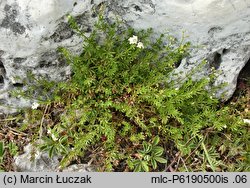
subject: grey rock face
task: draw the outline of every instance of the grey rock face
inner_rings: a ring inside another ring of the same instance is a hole
[[[70,74],[70,67],[60,60],[56,49],[60,46],[65,46],[77,53],[82,50],[81,45],[82,39],[75,35],[67,23],[67,13],[77,16],[81,15],[84,22],[82,23],[83,29],[86,27],[86,31],[90,32],[90,28],[94,18],[91,17],[91,1],[87,2],[82,0],[71,1],[65,0],[53,0],[49,1],[45,0],[0,0],[0,36],[1,40],[0,45],[0,113],[13,113],[19,108],[30,106],[32,102],[21,98],[12,97],[8,92],[13,89],[23,87],[23,83],[27,75],[27,72],[31,72],[35,75],[38,76],[42,75],[51,80],[65,80]]]
[[[73,164],[75,165],[70,165],[70,166],[62,170],[64,172],[93,172],[93,170],[89,165],[85,164]]]
[[[214,84],[218,85],[222,83],[227,83],[227,86],[217,92],[217,96],[225,100],[229,99],[235,91],[238,75],[242,69],[250,59],[250,0],[239,0],[235,1],[227,0],[223,0],[219,1],[215,0],[152,0],[129,0],[125,1],[117,1],[116,6],[113,2],[115,12],[121,16],[128,24],[135,28],[144,29],[151,27],[161,34],[167,31],[181,39],[182,30],[188,36],[187,40],[191,41],[193,45],[198,45],[201,47],[193,51],[190,59],[184,60],[175,72],[180,74],[179,76],[184,77],[205,58],[209,62],[199,73],[196,74],[196,78],[200,78],[209,74],[211,68],[213,67],[221,72]]]
[[[0,113],[10,113],[16,111],[16,108],[29,106],[32,101],[12,97],[7,92],[17,87],[23,87],[23,81],[28,71],[33,72],[36,76],[42,75],[52,80],[62,80],[67,78],[70,74],[70,68],[64,63],[58,60],[57,47],[62,46],[68,47],[74,52],[78,53],[82,50],[81,45],[82,40],[78,37],[72,31],[67,23],[66,14],[69,13],[77,18],[78,23],[80,23],[83,30],[89,33],[99,10],[105,7],[105,17],[112,18],[116,16],[122,19],[129,25],[137,29],[145,29],[151,27],[158,33],[163,33],[167,31],[179,38],[184,30],[189,39],[193,44],[203,46],[193,51],[191,58],[184,60],[176,71],[179,75],[184,77],[192,68],[197,66],[203,58],[209,60],[204,69],[196,77],[206,76],[210,72],[211,66],[222,71],[215,83],[216,85],[227,81],[228,85],[216,94],[219,98],[225,90],[224,100],[228,99],[234,92],[238,75],[250,58],[250,0],[205,0],[128,0],[124,1],[118,0],[77,0],[73,1],[65,0],[0,0],[0,36],[1,40],[0,45]]]
[[[53,158],[49,158],[49,156],[47,152],[41,152],[39,151],[34,147],[30,144],[29,143],[26,147],[25,145],[24,151],[25,153],[16,157],[15,158],[15,165],[16,171],[21,172],[54,172],[59,171],[59,166],[60,166],[59,162],[60,160],[58,156],[54,156]],[[63,172],[89,172],[94,170],[88,165],[86,164],[75,164],[69,166],[64,169],[63,168]]]
[[[42,152],[40,152],[34,147],[30,144],[26,146],[25,145],[24,151],[25,153],[19,156],[15,157],[15,165],[16,171],[23,172],[42,172],[57,171],[57,169],[59,165],[59,160],[57,156],[53,157],[54,158],[49,158],[48,153]]]

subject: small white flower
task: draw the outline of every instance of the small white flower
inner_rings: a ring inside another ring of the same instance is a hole
[[[31,109],[32,108],[33,109],[37,109],[39,106],[40,105],[36,102],[32,103]]]
[[[47,132],[49,134],[51,134],[51,129],[48,129]]]
[[[11,77],[9,78],[12,84],[15,84],[16,83],[16,79],[13,77]]]
[[[249,124],[250,124],[250,119],[243,119],[243,122]]]
[[[57,141],[58,140],[56,136],[53,134],[51,134],[51,136],[53,140],[53,141]]]
[[[137,45],[137,47],[143,49],[144,47],[143,43],[141,42],[140,41]]]
[[[210,95],[210,99],[213,99],[212,95],[211,97]]]
[[[175,88],[176,91],[180,90],[178,89],[180,88]]]
[[[128,39],[129,43],[132,44],[137,44],[138,40],[138,37],[134,35]]]

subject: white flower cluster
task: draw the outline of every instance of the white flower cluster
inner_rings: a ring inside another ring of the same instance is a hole
[[[32,103],[31,109],[32,108],[33,109],[37,109],[39,106],[40,105],[36,102]]]
[[[138,42],[138,36],[133,35],[133,36],[128,39],[129,43],[132,44],[137,44],[137,47],[141,49],[145,48],[144,47],[143,43],[142,42]]]

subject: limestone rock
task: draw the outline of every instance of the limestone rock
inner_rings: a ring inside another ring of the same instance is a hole
[[[10,113],[15,112],[17,108],[21,108],[27,106],[31,106],[32,102],[19,98],[12,97],[8,93],[11,89],[24,87],[23,82],[27,72],[31,71],[37,76],[42,75],[52,80],[65,80],[70,74],[70,67],[60,60],[56,51],[57,47],[62,46],[69,48],[74,52],[78,53],[82,50],[81,39],[70,29],[66,19],[68,13],[76,17],[82,28],[88,34],[91,30],[97,14],[104,7],[104,13],[107,18],[112,18],[117,16],[125,21],[129,25],[137,29],[145,29],[151,27],[158,33],[162,33],[168,31],[180,39],[183,30],[188,36],[187,40],[200,47],[193,51],[191,58],[184,60],[176,71],[180,75],[184,77],[192,68],[197,66],[202,59],[208,59],[208,64],[195,76],[200,77],[207,76],[212,66],[222,72],[215,82],[215,85],[225,82],[229,83],[226,87],[217,93],[217,97],[222,97],[222,93],[226,92],[224,98],[225,101],[232,95],[236,87],[237,78],[240,72],[250,59],[250,0],[205,0],[128,0],[124,1],[118,0],[77,0],[73,1],[65,0],[0,0],[0,36],[1,40],[0,47],[0,113]]]
[[[185,77],[189,73],[191,69],[195,67],[204,59],[208,59],[208,64],[195,77],[200,78],[208,75],[212,66],[221,72],[215,82],[215,86],[227,82],[227,86],[218,91],[217,96],[225,100],[229,99],[235,91],[238,76],[240,72],[250,59],[250,0],[237,0],[233,1],[227,0],[223,0],[219,1],[215,0],[138,0],[128,0],[126,1],[115,1],[113,4],[115,12],[118,14],[131,26],[138,29],[145,29],[151,27],[157,32],[162,33],[167,31],[181,39],[182,30],[189,37],[186,39],[192,42],[190,43],[201,46],[192,52],[191,58],[184,61],[178,68],[175,73],[179,73],[179,76]]]
[[[28,145],[24,147],[24,154],[15,157],[15,170],[19,172],[57,172],[59,171],[60,161],[60,157],[56,156],[52,158],[50,158],[47,152],[41,152],[39,151],[34,147],[30,144],[28,144]],[[87,164],[73,164],[63,169],[63,172],[88,172],[93,171],[93,168]]]
[[[67,17],[68,12],[74,16],[79,16],[83,29],[86,28],[86,32],[90,32],[90,28],[93,21],[90,13],[91,9],[91,2],[86,2],[82,0],[73,1],[65,0],[31,0],[0,0],[0,36],[1,40],[0,45],[0,113],[13,113],[19,108],[31,106],[32,101],[13,97],[7,92],[16,88],[23,88],[25,84],[23,84],[28,72],[32,72],[36,76],[43,76],[51,80],[65,80],[71,73],[70,68],[65,62],[61,61],[57,52],[57,48],[61,46],[67,47],[77,54],[82,50],[82,39],[75,35],[69,27]]]
[[[93,172],[93,170],[89,165],[85,164],[73,164],[75,165],[70,165],[70,166],[64,169],[63,168],[63,172]]]
[[[57,169],[59,165],[59,158],[56,156],[52,158],[49,158],[48,153],[44,152],[40,152],[34,147],[30,144],[29,143],[26,147],[25,145],[24,151],[25,153],[19,156],[15,157],[15,165],[16,171],[23,172],[42,172],[57,171]]]

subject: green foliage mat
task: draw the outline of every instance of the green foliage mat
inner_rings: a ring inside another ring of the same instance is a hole
[[[69,23],[76,33],[83,38],[83,52],[79,55],[75,55],[65,48],[59,48],[60,52],[72,68],[72,77],[66,82],[51,82],[41,79],[29,80],[30,89],[23,92],[23,96],[31,97],[35,94],[40,106],[34,104],[34,109],[30,109],[25,112],[28,118],[25,125],[36,124],[39,128],[37,135],[45,141],[40,148],[49,152],[50,156],[57,154],[62,155],[61,168],[75,162],[90,162],[98,171],[228,171],[250,171],[249,138],[249,125],[244,124],[240,118],[230,113],[229,108],[225,107],[220,107],[218,99],[214,98],[213,94],[216,88],[205,89],[214,80],[214,73],[208,78],[197,81],[191,80],[192,72],[183,80],[177,79],[173,81],[170,77],[175,67],[183,58],[187,56],[190,48],[190,43],[178,42],[173,37],[161,35],[157,40],[152,37],[153,30],[137,31],[125,27],[121,22],[109,23],[101,17],[89,37],[85,36],[72,17],[69,15]]]

